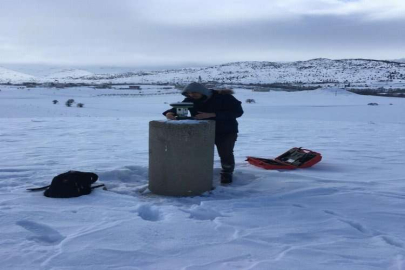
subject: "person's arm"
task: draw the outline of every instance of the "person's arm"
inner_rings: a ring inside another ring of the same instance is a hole
[[[196,117],[195,115],[195,119],[201,120],[206,119],[212,119],[214,120],[216,116],[216,113],[210,113],[202,112],[198,111]]]
[[[167,117],[166,118],[171,120],[175,120],[177,115],[176,110],[176,108],[171,108],[173,109],[166,110],[166,111],[162,113],[162,114]],[[190,100],[186,98],[181,102],[190,102]]]
[[[172,112],[167,112],[165,115],[168,120],[176,120],[177,118],[176,119],[176,114]]]
[[[162,114],[167,117],[167,114],[171,114],[175,116],[176,116],[176,108],[173,108],[169,110],[163,112]]]
[[[224,102],[224,106],[223,110],[219,111],[216,112],[216,116],[215,119],[218,120],[222,120],[235,119],[242,116],[244,112],[241,105],[241,102],[231,95],[229,95]]]

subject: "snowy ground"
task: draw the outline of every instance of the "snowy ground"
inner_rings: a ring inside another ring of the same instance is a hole
[[[3,269],[99,269],[233,269],[397,269],[405,269],[405,175],[405,99],[363,96],[336,90],[258,93],[236,88],[236,97],[243,101],[249,98],[256,99],[256,104],[243,104],[245,113],[240,120],[240,133],[235,152],[237,165],[234,184],[226,187],[218,185],[219,159],[215,156],[215,190],[202,196],[190,198],[176,198],[157,196],[148,192],[148,121],[163,119],[161,112],[171,103],[182,99],[180,95],[108,96],[109,93],[135,93],[128,90],[96,90],[88,88],[66,89],[22,89],[0,86],[0,259]],[[29,193],[25,188],[49,184],[53,176],[70,170],[95,171],[110,191],[98,189],[88,196],[70,199],[52,199],[44,197],[41,192]],[[295,146],[305,147],[323,153],[323,161],[311,168],[291,171],[267,171],[246,164],[245,156],[274,157]],[[85,104],[85,108],[67,107],[63,103],[70,98]],[[161,93],[157,86],[151,86],[143,92]],[[374,101],[380,106],[367,106]],[[55,98],[60,104],[51,104]]]

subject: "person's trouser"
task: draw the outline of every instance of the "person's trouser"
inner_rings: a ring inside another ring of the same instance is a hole
[[[215,144],[217,148],[218,153],[220,157],[222,169],[221,173],[225,173],[232,174],[233,172],[235,167],[235,163],[233,151],[234,149],[235,143],[237,139],[237,133],[227,133],[225,134],[216,134],[215,139]]]

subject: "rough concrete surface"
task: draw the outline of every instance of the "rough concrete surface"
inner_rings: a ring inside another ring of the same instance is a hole
[[[215,125],[215,121],[193,120],[178,121],[172,120],[167,121],[151,121],[149,124],[149,188],[154,194],[173,196],[189,196],[198,195],[211,190],[213,183],[213,165],[214,155]]]

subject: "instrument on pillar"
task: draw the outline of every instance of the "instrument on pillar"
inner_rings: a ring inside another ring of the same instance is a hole
[[[169,105],[176,109],[176,115],[177,113],[176,119],[178,120],[195,119],[192,117],[188,116],[189,107],[190,108],[192,108],[194,106],[192,102],[180,102],[176,103],[173,103]]]

